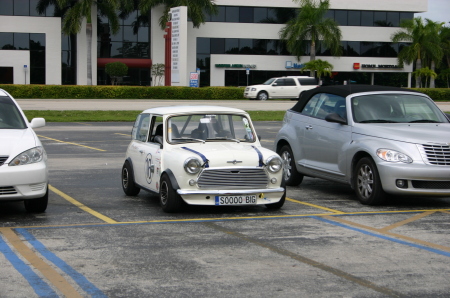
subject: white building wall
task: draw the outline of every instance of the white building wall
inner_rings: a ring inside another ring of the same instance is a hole
[[[61,19],[52,17],[42,17],[0,16],[0,32],[29,33],[45,33],[46,47],[46,84],[50,84],[61,85]],[[24,55],[16,55],[11,51],[6,51],[2,50],[1,52],[2,60],[0,60],[0,66],[7,66],[12,63],[8,60],[14,61],[14,64],[20,66],[19,72],[23,75],[23,65],[30,65],[30,56],[28,51],[28,56]],[[16,69],[14,69],[14,84],[20,84],[20,74],[17,83],[16,81]],[[7,61],[6,65],[1,61]],[[29,77],[27,81],[29,83]]]
[[[30,73],[29,69],[30,65],[30,52],[26,50],[2,50],[0,54],[0,67],[13,67],[13,84],[30,84]],[[26,72],[24,69],[24,65],[27,65],[28,70]]]

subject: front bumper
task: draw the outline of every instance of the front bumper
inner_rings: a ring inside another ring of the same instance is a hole
[[[19,200],[39,198],[44,196],[47,190],[48,176],[47,166],[45,162],[41,162],[33,164],[11,167],[6,164],[0,166],[0,200]]]
[[[384,191],[391,194],[416,195],[427,195],[450,196],[450,167],[446,166],[437,166],[417,163],[407,164],[380,162],[377,166]],[[401,179],[407,181],[407,185],[405,188],[401,188],[396,185],[397,179]]]
[[[244,94],[244,98],[255,99],[257,96],[257,92],[255,91],[245,91]]]
[[[192,205],[215,205],[215,196],[223,196],[252,195],[257,194],[257,200],[256,205],[270,204],[279,202],[283,196],[285,192],[285,188],[279,187],[280,188],[254,189],[224,190],[188,190],[178,189],[177,192],[183,199],[187,204]]]

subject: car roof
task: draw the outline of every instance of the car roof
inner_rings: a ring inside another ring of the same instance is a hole
[[[346,97],[353,94],[369,92],[412,92],[424,95],[423,93],[411,89],[407,89],[398,87],[385,86],[373,85],[355,85],[351,84],[349,85],[338,85],[322,86],[302,92],[298,102],[291,110],[301,112],[303,108],[306,104],[309,99],[316,94],[321,93],[325,93],[337,95],[342,97]]]
[[[181,105],[179,106],[173,106],[159,107],[147,109],[142,112],[143,113],[155,114],[162,115],[181,114],[204,113],[223,113],[244,114],[249,114],[243,110],[239,109],[220,106],[216,106],[198,105],[197,106],[191,105]]]

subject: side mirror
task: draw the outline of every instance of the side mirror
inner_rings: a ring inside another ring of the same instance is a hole
[[[46,124],[46,122],[44,118],[33,118],[30,123],[31,128],[35,128],[44,127]]]
[[[163,137],[159,135],[158,135],[154,137],[154,142],[158,143],[159,145],[160,143],[160,147],[162,150],[163,146]]]
[[[347,120],[343,119],[341,116],[336,113],[330,113],[332,114],[328,114],[325,118],[326,121],[329,122],[337,123],[342,124],[347,124]]]

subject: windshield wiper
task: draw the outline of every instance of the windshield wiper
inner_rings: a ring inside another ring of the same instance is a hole
[[[408,122],[411,123],[440,123],[439,121],[424,119],[420,119],[422,120],[415,120]]]
[[[201,139],[191,138],[183,137],[181,138],[172,138],[172,141],[181,141],[179,140],[186,141],[196,141],[205,143],[205,140]]]
[[[396,121],[389,120],[379,119],[375,119],[371,120],[367,120],[361,121],[358,123],[399,123]]]
[[[207,140],[221,140],[236,141],[234,142],[240,143],[240,140],[238,139],[223,137],[217,137],[213,138],[207,138]]]

